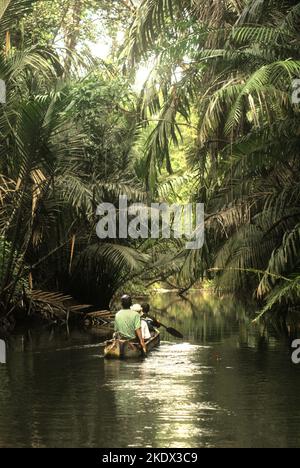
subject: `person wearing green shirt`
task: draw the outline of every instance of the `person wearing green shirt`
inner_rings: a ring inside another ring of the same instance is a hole
[[[141,317],[139,313],[131,310],[132,302],[131,296],[125,295],[121,298],[122,308],[116,315],[115,320],[115,331],[121,338],[131,340],[138,339],[144,352],[146,353],[146,349],[144,340],[142,334]]]

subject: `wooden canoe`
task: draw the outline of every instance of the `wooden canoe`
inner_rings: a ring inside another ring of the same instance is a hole
[[[115,340],[115,339],[106,342],[104,353],[105,358],[116,359],[124,359],[139,358],[143,356],[143,352],[139,343],[136,343],[129,340]],[[149,352],[160,344],[160,333],[157,331],[149,340],[145,342],[147,353]]]

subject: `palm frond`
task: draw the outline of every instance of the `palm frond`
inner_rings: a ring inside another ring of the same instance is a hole
[[[0,35],[10,30],[11,26],[21,17],[30,11],[34,4],[38,0],[0,0]]]
[[[270,292],[275,282],[274,277],[269,274],[283,276],[287,272],[296,268],[298,264],[298,258],[300,235],[300,224],[297,224],[293,230],[286,233],[283,237],[281,245],[272,253],[266,272],[261,281],[258,288],[258,295],[263,296]]]

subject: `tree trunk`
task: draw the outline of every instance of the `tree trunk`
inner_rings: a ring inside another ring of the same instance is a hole
[[[65,74],[69,76],[72,64],[72,56],[75,51],[78,44],[79,38],[79,32],[80,24],[84,7],[84,0],[73,0],[71,4],[70,10],[71,10],[68,14],[68,18],[70,15],[70,21],[65,24],[65,43],[66,49],[65,70]]]

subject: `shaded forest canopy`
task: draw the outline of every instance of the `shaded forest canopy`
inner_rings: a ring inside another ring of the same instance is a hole
[[[300,2],[292,0],[168,0],[0,0],[0,78],[6,84],[6,103],[0,106],[1,157],[0,164],[0,313],[2,319],[21,306],[31,290],[55,291],[72,295],[77,301],[107,309],[115,293],[136,283],[146,285],[163,282],[184,292],[204,279],[212,280],[216,289],[255,298],[262,312],[282,317],[300,310],[300,163],[299,159],[300,115],[298,84],[300,77]],[[120,195],[126,194],[130,202],[205,203],[205,245],[201,250],[187,251],[183,239],[101,241],[96,234],[96,209],[100,202],[117,203]]]

